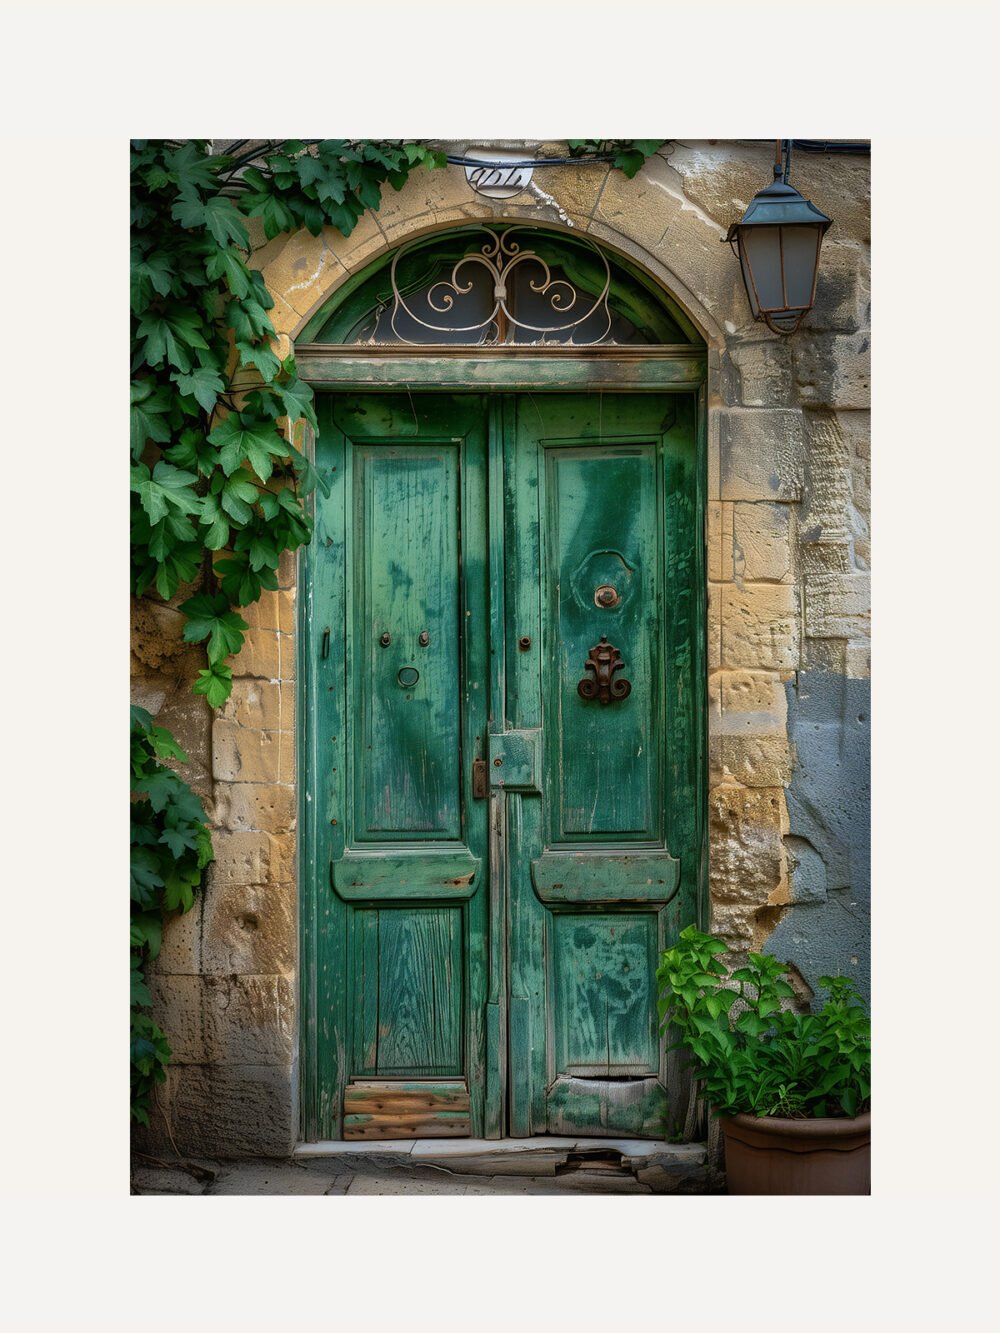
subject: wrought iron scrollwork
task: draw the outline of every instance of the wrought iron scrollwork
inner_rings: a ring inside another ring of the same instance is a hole
[[[591,648],[584,666],[586,670],[594,674],[580,680],[577,687],[579,695],[586,700],[597,698],[603,706],[614,700],[622,700],[631,693],[631,683],[623,677],[614,678],[614,673],[624,668],[625,664],[617,647],[609,643],[606,636],[602,636],[599,643]]]
[[[390,270],[393,296],[393,309],[389,325],[401,342],[415,344],[396,324],[401,310],[416,324],[430,333],[467,333],[480,335],[479,343],[487,344],[504,341],[500,329],[518,328],[541,335],[539,342],[544,343],[547,335],[570,333],[569,343],[574,342],[574,332],[600,311],[600,332],[584,339],[586,345],[604,341],[610,332],[612,319],[608,303],[611,275],[607,259],[596,246],[590,246],[604,268],[604,282],[600,292],[580,315],[569,317],[577,308],[579,292],[569,281],[553,277],[549,264],[532,249],[526,249],[513,237],[520,229],[512,227],[500,234],[482,226],[488,241],[462,256],[452,267],[450,278],[436,282],[425,293],[426,304],[432,312],[453,319],[461,320],[461,297],[470,295],[474,286],[469,273],[471,265],[486,268],[493,282],[493,307],[485,317],[470,323],[452,322],[431,322],[420,317],[408,304],[397,279],[397,269],[400,259],[414,247],[404,245],[394,256]],[[516,267],[532,266],[535,275],[527,280],[531,291],[545,298],[555,318],[551,324],[534,324],[518,318],[510,310],[509,278]]]

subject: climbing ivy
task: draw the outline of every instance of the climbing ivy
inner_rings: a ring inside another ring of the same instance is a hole
[[[656,153],[667,141],[653,140],[567,140],[571,155],[576,157],[589,156],[609,157],[613,167],[621,170],[626,177],[630,179],[636,175],[646,159]]]
[[[250,221],[257,218],[267,239],[303,227],[316,236],[329,225],[348,237],[365,211],[378,209],[385,183],[399,191],[415,168],[446,166],[446,156],[422,141],[277,140],[225,155],[213,154],[208,140],[132,141],[131,154],[131,579],[134,595],[179,600],[185,642],[205,645],[206,662],[192,688],[215,709],[232,693],[231,657],[241,651],[248,626],[238,611],[276,588],[280,557],[309,541],[313,524],[304,499],[314,488],[327,489],[300,446],[302,423],[316,427],[312,389],[297,377],[294,356],[280,358],[270,311],[274,304],[260,273],[249,266]],[[132,1115],[148,1124],[150,1098],[171,1053],[165,1036],[151,1019],[145,962],[158,953],[163,914],[190,909],[212,851],[204,810],[195,793],[161,760],[188,761],[172,736],[140,708],[132,716]],[[613,163],[632,177],[659,141],[570,140],[572,154],[614,154]],[[232,390],[233,376],[241,370],[253,386],[240,395]]]

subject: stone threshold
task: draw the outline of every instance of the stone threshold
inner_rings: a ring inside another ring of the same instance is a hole
[[[649,1171],[685,1176],[703,1169],[708,1161],[705,1143],[672,1143],[662,1140],[621,1138],[541,1136],[517,1139],[427,1138],[402,1140],[336,1140],[297,1144],[293,1151],[293,1158],[341,1158],[378,1164],[402,1166],[418,1164],[445,1168],[454,1174],[552,1176],[575,1170],[618,1172],[644,1178],[639,1173]]]

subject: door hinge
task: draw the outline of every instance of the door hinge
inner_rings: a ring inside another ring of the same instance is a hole
[[[487,765],[485,759],[477,759],[473,761],[472,774],[472,793],[473,799],[485,799],[488,793],[487,774]]]

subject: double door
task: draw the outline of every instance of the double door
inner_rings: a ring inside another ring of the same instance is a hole
[[[319,500],[307,584],[305,728],[306,884],[303,947],[311,961],[302,1001],[305,1133],[309,1139],[568,1134],[661,1136],[683,1115],[682,1091],[658,1031],[655,973],[659,952],[695,914],[702,864],[703,571],[694,400],[689,394],[340,395],[321,398],[317,461],[331,494]]]

